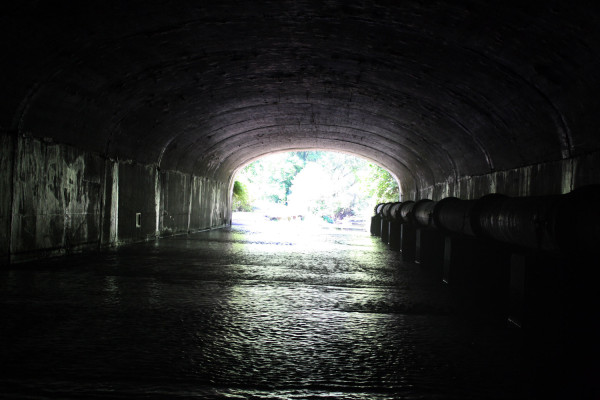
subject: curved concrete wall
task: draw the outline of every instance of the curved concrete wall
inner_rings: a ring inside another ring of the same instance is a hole
[[[3,168],[0,172],[3,187],[0,208],[0,254],[2,263],[19,262],[46,256],[59,255],[146,240],[162,236],[224,226],[230,218],[227,212],[231,198],[225,185],[216,181],[174,171],[162,171],[153,166],[109,159],[65,145],[43,142],[37,139],[5,135],[0,137],[4,146],[0,150]]]

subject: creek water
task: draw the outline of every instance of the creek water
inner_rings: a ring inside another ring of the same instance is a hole
[[[0,370],[0,393],[6,398],[24,399],[129,398],[332,399],[488,399],[531,398],[531,371],[523,357],[519,333],[507,325],[500,325],[481,316],[461,312],[449,291],[427,267],[401,262],[400,257],[366,232],[329,229],[308,231],[299,223],[279,221],[256,226],[236,225],[230,228],[168,238],[90,255],[79,255],[16,265],[0,270]]]

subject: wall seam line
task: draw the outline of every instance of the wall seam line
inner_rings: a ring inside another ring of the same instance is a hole
[[[11,180],[10,213],[10,217],[8,231],[8,264],[10,265],[12,261],[13,249],[13,232],[15,213],[14,206],[15,208],[15,201],[16,173],[18,150],[18,148],[20,137],[17,130],[13,133],[14,137],[14,142],[12,146],[12,151]]]

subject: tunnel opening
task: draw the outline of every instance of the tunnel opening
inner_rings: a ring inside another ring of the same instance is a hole
[[[294,223],[315,229],[331,228],[367,231],[369,222],[374,205],[384,202],[396,202],[400,199],[401,191],[398,179],[390,172],[370,160],[346,153],[328,150],[296,150],[298,151],[279,152],[261,157],[239,168],[232,178],[232,224]]]
[[[351,398],[356,388],[371,388],[386,398],[549,398],[600,398],[598,382],[599,293],[593,267],[599,240],[599,191],[583,188],[600,183],[600,143],[599,126],[600,7],[589,2],[352,1],[265,1],[241,8],[236,0],[202,4],[193,1],[109,2],[64,7],[32,1],[1,7],[3,94],[0,100],[0,300],[3,319],[0,365],[4,366],[0,387],[28,392],[20,396],[107,397],[157,396],[157,381],[180,391],[182,378],[189,377],[191,389],[204,385],[210,398],[221,388],[233,388],[226,397],[301,398],[294,393],[235,393],[249,381],[263,388],[325,388]],[[402,198],[377,205],[373,238],[341,239],[347,232],[298,238],[288,228],[268,237],[231,230],[233,173],[264,154],[293,149],[331,149],[361,155],[392,172],[401,185]],[[518,326],[523,339],[485,355],[495,340],[484,341],[458,323],[451,338],[445,305],[407,282],[419,272],[428,272],[442,290],[449,289],[503,328]],[[271,330],[245,340],[276,305],[289,300],[271,319]],[[21,262],[70,255],[37,271]],[[534,364],[508,361],[506,349],[533,355]],[[297,327],[324,340],[318,343],[297,341]],[[215,338],[195,333],[214,332],[220,353],[203,354]],[[351,336],[328,334],[349,328],[356,321]],[[533,381],[532,396],[519,388]],[[524,374],[537,368],[537,381]],[[281,351],[281,328],[288,339]],[[143,376],[146,393],[136,389]],[[362,392],[354,398],[378,398]],[[131,376],[129,389],[119,384]],[[322,310],[334,318],[320,320]],[[223,313],[227,300],[234,307]]]

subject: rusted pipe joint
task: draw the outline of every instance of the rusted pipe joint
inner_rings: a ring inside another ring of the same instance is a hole
[[[423,199],[416,202],[414,205],[412,212],[414,221],[417,227],[424,228],[434,228],[433,221],[433,211],[436,203],[432,200],[428,199]]]
[[[471,222],[476,235],[498,241],[541,250],[556,251],[559,247],[551,227],[555,224],[558,208],[564,197],[559,195],[521,197],[511,197],[499,195],[488,195],[478,200],[472,210]]]
[[[474,235],[471,224],[471,210],[476,200],[462,200],[455,197],[448,197],[437,202],[433,210],[433,223],[435,227],[446,232],[457,233],[467,235]]]
[[[382,216],[384,219],[389,221],[391,219],[390,210],[392,206],[395,203],[391,203],[386,203],[385,204],[382,209]]]
[[[415,204],[415,202],[413,201],[407,201],[401,203],[399,211],[398,210],[399,222],[400,222],[404,224],[412,224],[412,211]]]
[[[378,203],[374,208],[374,214],[376,215],[380,215],[381,210],[385,204],[386,203]]]
[[[391,207],[389,213],[390,211],[390,217],[392,221],[397,222],[401,222],[401,219],[400,210],[403,203],[399,202],[395,202]]]

